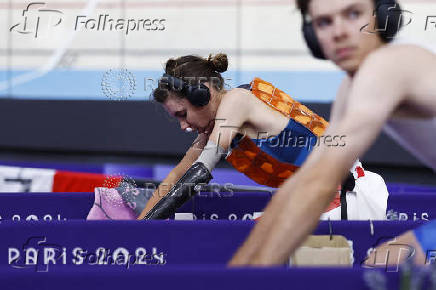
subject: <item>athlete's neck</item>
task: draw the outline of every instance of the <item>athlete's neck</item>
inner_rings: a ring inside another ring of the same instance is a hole
[[[223,97],[228,91],[223,89],[215,93],[213,100],[214,99],[217,109],[218,108],[221,102]]]
[[[380,41],[380,42],[375,43],[373,47],[369,49],[369,50],[364,56],[362,60],[358,63],[357,67],[351,68],[353,69],[347,70],[345,71],[350,78],[353,78],[358,71],[369,55],[381,48],[385,46],[387,44]]]

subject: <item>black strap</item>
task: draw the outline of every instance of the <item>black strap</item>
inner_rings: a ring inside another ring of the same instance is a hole
[[[247,90],[251,90],[251,85],[249,84],[244,84],[240,85],[236,88],[242,88]]]
[[[343,183],[341,187],[340,199],[341,207],[341,220],[348,220],[347,206],[346,195],[347,191],[353,191],[355,186],[355,180],[353,174],[349,173],[347,177]]]

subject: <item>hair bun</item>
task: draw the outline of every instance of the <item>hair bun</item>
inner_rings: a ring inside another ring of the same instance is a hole
[[[214,56],[210,55],[209,56],[208,61],[210,62],[214,70],[220,73],[224,72],[227,70],[228,66],[228,60],[227,55],[222,53],[219,53]]]

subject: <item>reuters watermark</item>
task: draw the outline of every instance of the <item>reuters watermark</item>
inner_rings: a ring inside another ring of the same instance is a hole
[[[190,197],[196,196],[210,198],[224,198],[233,197],[238,188],[238,186],[231,183],[220,184],[211,182],[213,183],[184,183],[180,184],[174,183],[161,183],[157,185],[156,183],[147,183],[143,184],[144,193],[148,199],[154,196],[162,197],[166,195],[168,191],[169,191],[177,186],[186,188]],[[185,196],[186,192],[178,192],[178,191],[173,194],[173,196]]]
[[[150,101],[154,99],[152,94],[155,89],[163,89],[181,94],[187,84],[193,88],[197,87],[201,89],[201,84],[207,83],[212,86],[230,89],[229,83],[233,81],[233,78],[205,77],[188,77],[178,78],[184,83],[175,83],[172,79],[165,77],[144,77],[142,85],[140,80],[139,82],[132,71],[124,68],[113,68],[104,72],[102,76],[101,83],[102,94],[110,100],[123,101],[131,99],[139,94],[140,100]],[[138,92],[138,87],[143,87],[144,93],[141,97],[141,92]]]
[[[227,88],[232,88],[228,85],[234,80],[231,78],[221,77],[208,77],[204,76],[192,77],[177,77],[177,78],[162,76],[164,77],[152,78],[148,77],[144,78],[144,91],[153,91],[156,89],[166,90],[174,92],[182,92],[188,85],[192,88],[201,88],[202,84],[206,83],[216,88],[222,87]]]
[[[201,197],[230,197],[234,196],[234,192],[238,190],[240,186],[230,183],[221,184],[212,182],[210,183],[183,183],[149,182],[138,182],[133,178],[125,174],[117,173],[119,174],[108,175],[103,183],[102,188],[111,189],[116,189],[119,195],[122,196],[125,202],[130,200],[129,196],[135,196],[143,195],[147,201],[149,199],[153,196],[163,197],[171,189],[176,186],[182,186],[187,188],[189,196],[193,197],[193,196],[197,195]],[[178,194],[185,195],[177,192],[173,194],[176,196]],[[255,189],[261,190],[263,188],[260,187]],[[265,189],[263,190],[267,191],[269,190]]]
[[[103,93],[108,99],[121,101],[130,99],[134,95],[136,91],[136,80],[135,76],[131,72],[126,69],[110,69],[104,73],[102,79],[101,84],[101,88]]]

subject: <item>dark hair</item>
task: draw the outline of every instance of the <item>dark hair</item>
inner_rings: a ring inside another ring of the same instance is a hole
[[[225,72],[228,67],[228,60],[226,54],[219,53],[212,57],[211,53],[207,59],[194,55],[189,55],[180,57],[176,59],[170,59],[166,62],[165,69],[166,74],[185,80],[190,79],[190,81],[197,79],[200,82],[211,82],[214,88],[219,91],[224,88],[224,81],[220,73]],[[153,96],[154,100],[160,103],[164,103],[166,100],[171,89],[167,86],[163,86],[159,85],[153,92]],[[184,97],[182,95],[178,94],[180,97]]]
[[[309,5],[311,0],[296,0],[296,4],[297,8],[298,9],[300,10],[302,15],[307,15],[308,13]],[[374,4],[377,5],[378,0],[373,0]]]
[[[306,15],[308,12],[308,8],[310,1],[311,0],[298,0],[296,1],[297,9],[299,9],[300,10],[302,15]]]

